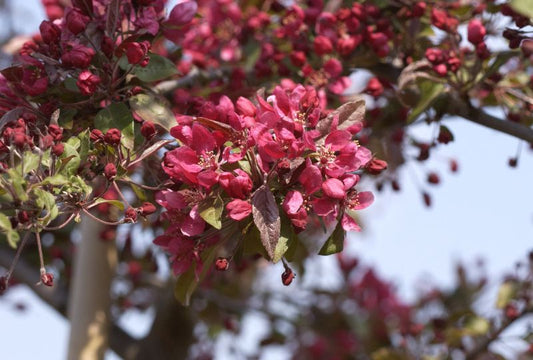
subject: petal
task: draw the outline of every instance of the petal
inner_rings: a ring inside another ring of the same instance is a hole
[[[342,226],[345,231],[353,231],[360,232],[361,228],[360,227],[352,217],[346,214],[344,214],[342,218],[341,223]]]
[[[299,191],[291,190],[287,193],[282,206],[286,213],[290,215],[292,215],[296,214],[301,207],[303,203],[303,197],[302,195]]]
[[[372,204],[374,200],[374,196],[372,192],[368,191],[364,192],[361,192],[357,194],[358,205],[354,207],[355,210],[359,210],[364,209],[371,205]]]
[[[226,209],[228,212],[228,216],[232,219],[238,221],[242,220],[250,215],[252,211],[252,207],[250,203],[239,199],[235,199],[226,205]]]
[[[310,195],[319,190],[321,186],[322,182],[322,177],[320,169],[314,165],[309,165],[303,170],[298,179],[305,189],[306,195]]]
[[[344,198],[346,194],[344,188],[344,184],[341,180],[333,178],[329,179],[327,179],[322,185],[322,189],[324,192],[324,194],[331,198],[338,199],[344,199]]]
[[[332,199],[324,198],[318,198],[313,201],[313,209],[315,213],[319,216],[325,217],[326,216],[335,212],[336,210],[336,202],[331,200]]]
[[[345,147],[347,145],[348,145],[351,140],[352,136],[349,131],[343,130],[335,130],[328,135],[325,140],[325,144],[330,146],[329,147],[334,151],[338,151]]]

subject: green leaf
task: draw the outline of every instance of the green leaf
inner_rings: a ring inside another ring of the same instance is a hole
[[[95,127],[105,133],[108,130],[112,128],[116,128],[120,130],[122,134],[122,138],[121,141],[124,146],[129,149],[133,149],[134,145],[134,120],[130,109],[123,103],[113,103],[106,108],[99,111],[95,117]]]
[[[218,246],[214,246],[206,249],[200,255],[203,265],[202,270],[197,280],[195,273],[196,264],[192,265],[187,271],[178,277],[174,290],[175,297],[182,305],[187,306],[190,304],[190,299],[199,284],[205,277],[214,260]]]
[[[208,199],[199,204],[199,214],[206,222],[212,226],[217,229],[221,229],[222,224],[222,220],[221,218],[224,207],[222,199],[218,195],[214,200]]]
[[[117,200],[112,200],[100,198],[93,203],[96,204],[100,204],[104,203],[109,204],[118,208],[119,210],[124,211],[124,205],[121,201]]]
[[[81,160],[77,151],[75,147],[71,145],[67,142],[64,146],[64,153],[60,156],[59,160],[61,165],[60,172],[66,175],[75,175],[79,167]]]
[[[177,125],[175,117],[170,108],[169,104],[163,97],[152,94],[138,94],[130,98],[129,103],[132,109],[140,117],[144,120],[150,121],[159,125],[168,131],[174,126]]]
[[[320,250],[319,253],[321,255],[329,255],[341,252],[343,249],[345,237],[345,232],[340,221],[331,235]]]
[[[46,185],[61,186],[69,183],[69,180],[64,176],[60,174],[55,174],[57,175],[47,177],[39,184],[42,185]]]
[[[23,166],[22,172],[23,176],[24,176],[28,174],[37,168],[41,162],[41,159],[39,155],[29,151],[27,151],[23,153],[23,157],[22,162],[17,168],[18,171],[20,171],[21,167],[22,164]]]
[[[442,94],[445,88],[444,84],[425,79],[419,81],[420,98],[417,104],[411,111],[408,117],[407,122],[409,123],[413,122],[416,118],[430,107],[440,94]]]
[[[500,309],[505,308],[512,300],[515,296],[517,292],[517,287],[516,283],[511,281],[507,281],[502,284],[499,289],[498,292],[496,304],[496,307]]]
[[[8,175],[13,188],[18,199],[23,202],[28,200],[28,195],[26,192],[25,188],[26,182],[24,179],[16,169],[8,169],[7,172]]]
[[[511,0],[510,5],[513,9],[514,10],[530,18],[530,19],[533,18],[533,0]]]
[[[285,216],[281,215],[281,231],[279,240],[276,246],[272,260],[275,263],[281,260],[283,256],[284,256],[296,239],[296,235],[293,230],[290,220]]]
[[[479,336],[486,335],[490,329],[490,324],[488,320],[484,318],[477,316],[471,316],[466,320],[464,328],[467,335],[475,336]]]
[[[42,219],[42,223],[45,227],[47,225],[59,215],[59,210],[57,206],[55,196],[48,192],[38,188],[34,188],[33,193],[36,198],[36,205],[42,209],[46,211],[46,216]]]
[[[140,187],[134,184],[130,183],[130,186],[133,191],[137,197],[139,201],[144,202],[145,200],[146,202],[148,198],[145,191]]]
[[[73,127],[73,119],[77,112],[77,110],[76,109],[68,108],[70,109],[65,109],[60,112],[58,121],[58,125],[66,129],[72,129]]]
[[[173,75],[179,74],[175,64],[171,61],[165,57],[155,54],[149,54],[150,59],[146,67],[135,66],[134,71],[132,73],[138,77],[142,81],[147,82],[151,82],[165,79]]]
[[[8,243],[11,247],[15,248],[17,243],[19,239],[19,237],[18,233],[14,230],[13,230],[10,219],[5,214],[1,213],[0,214],[0,230],[5,233],[8,241]]]

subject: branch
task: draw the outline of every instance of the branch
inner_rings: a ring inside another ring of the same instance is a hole
[[[484,111],[469,104],[465,106],[456,99],[451,98],[449,110],[449,115],[456,115],[478,124],[518,138],[526,141],[533,144],[533,129],[527,126],[513,122],[504,120],[489,114]]]

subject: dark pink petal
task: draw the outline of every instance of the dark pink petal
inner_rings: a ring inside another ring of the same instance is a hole
[[[359,204],[354,207],[355,210],[359,210],[364,209],[371,205],[372,204],[374,200],[374,196],[372,192],[366,191],[367,192],[362,192],[358,193],[357,198]]]
[[[346,193],[344,189],[344,184],[341,180],[334,178],[330,178],[325,181],[322,185],[322,189],[324,192],[324,194],[331,198],[338,199],[344,199]]]
[[[314,212],[319,216],[324,217],[331,214],[336,212],[336,208],[337,202],[332,200],[328,198],[318,198],[312,201],[312,203]]]
[[[328,135],[325,140],[325,144],[330,146],[329,147],[334,151],[338,151],[342,149],[347,145],[348,145],[351,140],[352,136],[349,131],[343,130],[335,130]]]
[[[320,169],[314,165],[309,165],[303,170],[298,179],[305,189],[307,195],[310,195],[317,191],[321,188],[322,182],[322,177]]]
[[[203,126],[199,124],[195,123],[192,127],[192,142],[190,145],[196,152],[200,154],[206,152],[212,151],[216,148],[216,143],[215,139],[209,130]]]
[[[302,195],[299,191],[291,190],[287,193],[282,206],[285,212],[290,215],[296,214],[301,207],[303,203],[303,197]]]
[[[198,204],[191,209],[189,216],[185,218],[185,219],[181,224],[180,228],[182,233],[187,236],[194,236],[199,235],[204,232],[205,226],[205,221],[201,217],[198,212]]]
[[[199,184],[209,190],[211,187],[215,185],[218,181],[218,173],[212,170],[207,170],[199,173],[197,177],[198,181]]]
[[[360,177],[359,175],[350,174],[346,174],[346,175],[341,178],[343,179],[341,179],[344,184],[344,190],[348,190],[355,186],[359,181]]]
[[[352,217],[346,214],[344,214],[342,218],[341,223],[342,226],[345,231],[353,231],[360,232],[361,228],[360,227]]]
[[[187,206],[184,196],[180,192],[176,192],[169,190],[164,190],[156,193],[155,197],[158,204],[170,210],[181,210]]]
[[[236,103],[237,111],[242,115],[247,116],[254,117],[256,113],[256,108],[254,104],[249,100],[243,97],[239,97]]]
[[[234,199],[234,200],[230,202],[226,205],[226,209],[230,218],[234,220],[239,221],[247,217],[251,214],[252,210],[252,206],[249,202],[242,200],[238,199]]]
[[[165,26],[176,27],[182,26],[190,22],[193,18],[197,11],[197,5],[196,1],[188,1],[177,4],[172,10],[166,22],[165,21]]]
[[[290,215],[290,219],[292,224],[296,227],[301,229],[305,229],[306,226],[308,221],[308,215],[306,210],[303,206],[302,208],[300,208],[296,214]]]

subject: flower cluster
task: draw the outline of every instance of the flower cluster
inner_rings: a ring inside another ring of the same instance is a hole
[[[353,138],[362,128],[361,119],[352,116],[348,121],[346,112],[338,111],[326,115],[314,88],[298,85],[286,87],[277,86],[266,99],[257,94],[256,103],[241,97],[234,103],[223,95],[217,103],[205,102],[200,108],[200,117],[178,116],[178,124],[169,131],[180,143],[179,147],[165,153],[162,168],[179,187],[175,190],[164,190],[158,196],[158,203],[168,210],[163,216],[172,224],[154,241],[172,254],[174,273],[181,273],[187,270],[193,258],[197,263],[197,276],[201,270],[200,253],[224,237],[223,231],[220,239],[205,238],[206,231],[221,219],[224,227],[229,228],[233,222],[248,233],[250,225],[262,231],[262,217],[271,217],[269,222],[296,234],[307,228],[313,216],[318,216],[326,225],[338,222],[343,231],[360,230],[355,220],[355,211],[363,209],[372,204],[373,196],[370,192],[360,192],[355,188],[364,169],[371,163],[372,155],[368,149],[358,144]],[[274,252],[280,238],[268,238],[260,237],[270,258],[283,256]],[[215,198],[219,201],[213,212],[219,211],[217,219],[213,219],[210,212],[202,212],[208,204],[213,206]],[[259,193],[268,204],[258,202]],[[351,114],[364,105],[360,101]],[[233,236],[232,241],[239,242],[241,238]]]

